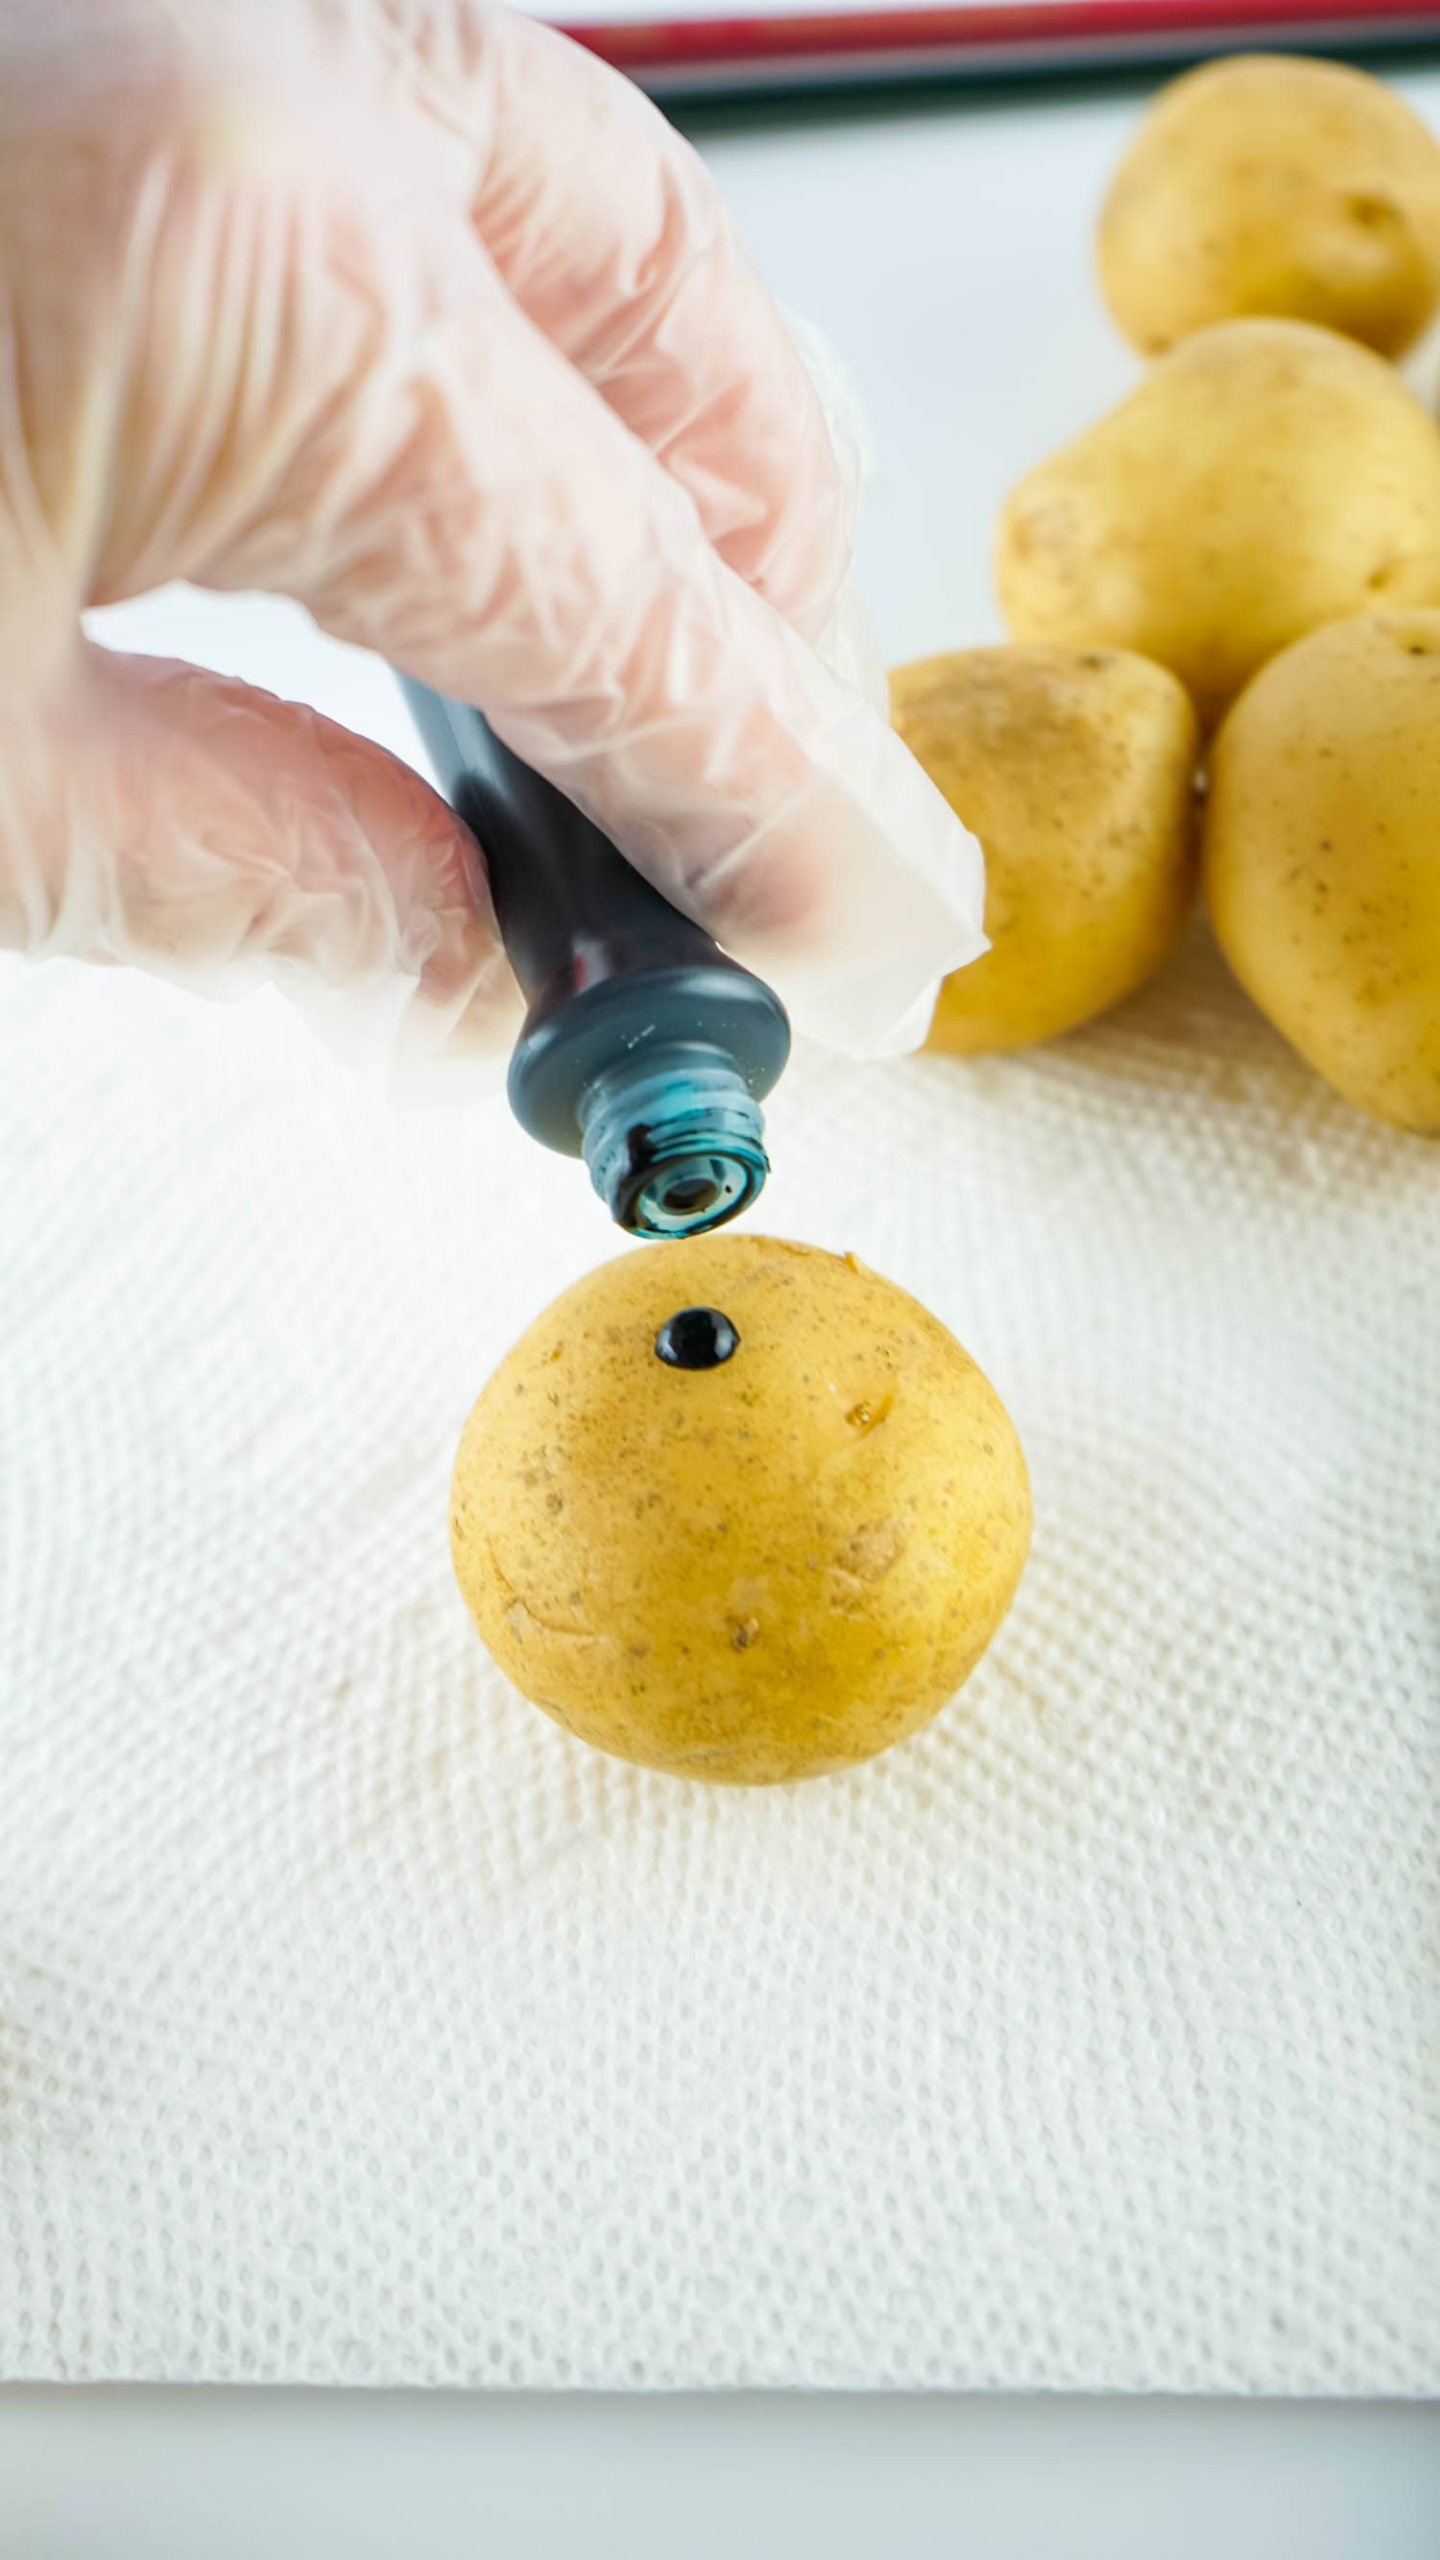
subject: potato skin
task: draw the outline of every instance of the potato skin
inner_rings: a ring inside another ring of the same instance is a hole
[[[1195,714],[1181,685],[1159,666],[1128,653],[1016,647],[959,651],[911,663],[891,674],[893,724],[985,851],[987,954],[945,981],[927,1045],[959,1055],[1007,1049],[1051,1039],[1105,1010],[1140,986],[1172,949],[1194,898],[1195,875],[1192,785],[1199,740]]]
[[[1003,510],[997,561],[999,592],[1011,636],[1028,643],[1129,648],[1172,669],[1209,725],[1262,664],[1310,628],[1355,612],[1440,602],[1440,428],[1387,364],[1349,339],[1299,322],[1247,318],[1196,333],[1159,362],[1126,402],[1023,479]]]
[[[501,1363],[468,1419],[453,1474],[452,1547],[459,1586],[495,1661],[524,1694],[579,1737],[619,1757],[694,1778],[755,1785],[820,1774],[863,1760],[922,1725],[956,1692],[1004,1616],[1028,1551],[1031,1497],[1019,1440],[998,1396],[946,1328],[911,1297],[849,1258],[742,1233],[638,1249],[603,1265],[557,1299]],[[722,1367],[694,1372],[666,1367],[653,1346],[666,1317],[691,1304],[719,1307],[739,1330],[740,1348]]]
[[[1355,618],[1312,634],[1268,666],[1233,709],[1215,744],[1204,844],[1205,887],[1219,940],[1239,978],[1273,1023],[1331,1084],[1359,1108],[1401,1128],[1440,1135],[1440,611]]]
[[[1228,58],[1190,72],[1160,92],[1116,174],[1102,210],[1097,243],[1100,284],[1112,316],[1131,343],[1147,355],[1159,354],[1198,329],[1241,315],[1291,317],[1330,327],[1395,358],[1420,335],[1440,301],[1440,144],[1397,92],[1360,70],[1301,58],[1256,55]]]

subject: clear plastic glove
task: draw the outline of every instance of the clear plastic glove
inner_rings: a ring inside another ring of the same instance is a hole
[[[514,993],[469,835],[408,766],[309,711],[196,667],[104,650],[83,637],[81,611],[176,579],[298,598],[323,628],[484,709],[510,745],[572,793],[658,885],[783,991],[801,1028],[860,1053],[916,1037],[930,983],[983,948],[981,857],[871,702],[826,667],[813,644],[841,628],[849,536],[845,485],[819,400],[699,161],[633,88],[543,26],[458,0],[0,0],[0,941],[15,949],[134,963],[220,993],[271,975],[295,993],[378,988],[412,1046],[493,1049],[514,1031]]]

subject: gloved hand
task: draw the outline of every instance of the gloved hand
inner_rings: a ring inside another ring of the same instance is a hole
[[[0,0],[0,943],[27,951],[132,962],[220,992],[269,974],[284,984],[400,988],[411,1034],[473,1050],[511,1036],[514,993],[467,833],[410,768],[310,711],[195,667],[104,650],[82,636],[81,610],[175,580],[296,597],[323,628],[484,709],[509,744],[571,792],[655,881],[789,998],[800,1026],[860,1052],[895,1044],[926,985],[982,948],[980,854],[870,703],[826,669],[812,646],[833,619],[848,559],[847,495],[818,399],[698,160],[630,85],[537,23],[457,0]]]

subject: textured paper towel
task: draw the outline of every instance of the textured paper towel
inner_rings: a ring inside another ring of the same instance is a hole
[[[1037,1544],[1014,1614],[963,1699],[918,1741],[847,1777],[759,1796],[694,1789],[593,1757],[509,1694],[482,1656],[449,1579],[445,1488],[458,1427],[493,1361],[543,1301],[615,1242],[576,1171],[529,1148],[498,1106],[433,1120],[384,1117],[268,998],[226,1012],[128,980],[0,970],[4,1639],[0,1736],[0,2368],[6,2375],[600,2385],[955,2384],[1422,2393],[1440,2386],[1436,1732],[1440,1682],[1440,1154],[1355,1118],[1283,1052],[1198,941],[1160,984],[1107,1026],[1030,1060],[854,1070],[802,1059],[777,1098],[771,1227],[856,1251],[927,1299],[981,1357],[1015,1412],[1035,1474]]]

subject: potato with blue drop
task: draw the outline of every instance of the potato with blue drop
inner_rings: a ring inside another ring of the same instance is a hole
[[[979,1660],[1010,1604],[1029,1548],[1031,1493],[1018,1437],[999,1396],[950,1332],[911,1296],[851,1258],[748,1234],[730,1233],[623,1253],[556,1299],[499,1366],[465,1426],[452,1481],[452,1546],[458,1582],[483,1640],[513,1685],[573,1734],[617,1757],[697,1780],[764,1785],[844,1769],[916,1731],[951,1699]]]

